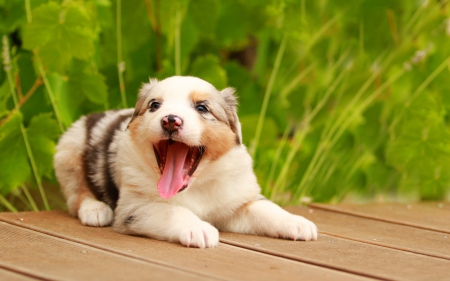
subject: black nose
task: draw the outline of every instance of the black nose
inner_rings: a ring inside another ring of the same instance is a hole
[[[162,128],[170,134],[171,134],[176,131],[180,128],[183,122],[181,118],[175,115],[170,114],[162,118],[161,123]]]

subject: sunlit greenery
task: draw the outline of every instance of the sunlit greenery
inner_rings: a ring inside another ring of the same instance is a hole
[[[0,35],[2,39],[2,68],[0,81],[0,210],[31,210],[57,208],[61,205],[52,166],[52,158],[58,137],[80,116],[91,112],[134,106],[138,88],[151,77],[163,78],[175,75],[196,75],[221,88],[232,86],[237,89],[240,103],[239,114],[243,129],[244,141],[253,157],[256,174],[265,196],[283,204],[297,204],[310,201],[337,202],[344,200],[423,200],[448,198],[450,191],[450,25],[448,1],[428,0],[197,0],[94,0],[90,1],[0,0]]]

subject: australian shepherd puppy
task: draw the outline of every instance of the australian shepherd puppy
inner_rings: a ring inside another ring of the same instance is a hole
[[[152,79],[140,89],[136,109],[127,109],[94,114],[80,118],[60,139],[54,161],[56,174],[66,199],[69,212],[80,219],[82,224],[90,226],[113,226],[118,232],[181,243],[182,245],[201,248],[218,246],[219,230],[223,231],[309,241],[317,239],[317,228],[312,222],[300,216],[292,215],[262,196],[252,166],[252,160],[242,142],[241,126],[238,119],[234,89],[228,88],[220,91],[207,82],[198,78],[176,76],[160,81]]]

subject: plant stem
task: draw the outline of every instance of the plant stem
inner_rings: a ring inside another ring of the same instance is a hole
[[[125,70],[125,62],[123,61],[122,52],[122,43],[121,22],[121,0],[117,0],[116,21],[117,46],[118,68],[119,88],[120,88],[122,103],[123,108],[127,108],[128,107],[127,103],[125,87],[123,74]]]
[[[290,75],[297,67],[300,62],[305,56],[319,40],[324,33],[340,18],[341,14],[336,14],[336,15],[324,24],[311,40],[309,40],[307,44],[304,48],[302,54],[298,56],[288,69],[285,76],[290,77]]]
[[[175,44],[175,74],[177,75],[181,75],[181,64],[180,37],[181,17],[181,12],[179,7],[176,12],[175,19],[175,34],[174,38]]]
[[[389,127],[389,131],[392,132],[394,131],[395,127],[401,119],[402,118],[404,109],[408,107],[425,89],[447,66],[450,62],[450,57],[449,57],[443,61],[420,85],[405,104],[405,105],[402,109],[402,113],[398,114]]]
[[[304,22],[306,21],[306,16],[305,18],[306,11],[305,4],[305,0],[301,0],[301,21]]]
[[[281,184],[284,180],[291,166],[292,161],[300,148],[307,133],[308,128],[311,121],[325,105],[331,95],[344,77],[345,69],[333,82],[317,105],[312,112],[307,114],[302,121],[300,128],[294,137],[293,145],[283,165],[280,173],[272,189],[273,192],[270,194],[276,194],[280,188]],[[345,62],[345,59],[349,53],[347,50],[339,59],[330,70],[333,74],[341,64]],[[308,73],[310,67],[308,67],[298,76],[303,76],[302,73]]]
[[[31,210],[31,208],[32,208],[30,204],[26,199],[21,192],[17,192],[17,194],[14,194],[15,197],[19,199],[22,204],[24,204],[27,209]],[[16,205],[15,202],[10,202],[13,206]]]
[[[30,0],[25,0],[25,6],[27,21],[27,23],[31,23],[32,21],[32,16],[31,9]]]
[[[27,101],[40,85],[43,85],[42,80],[39,75],[32,87],[23,98],[19,99],[19,107],[20,107]],[[15,114],[16,110],[15,108],[11,110],[6,117],[1,120],[0,121],[0,126],[2,125],[9,120],[9,118]]]
[[[47,92],[48,95],[52,105],[61,132],[65,132],[65,127],[61,119],[60,115],[59,110],[56,103],[55,96],[52,89],[50,84],[47,78],[46,73],[42,64],[42,62],[38,53],[36,51],[35,55],[36,59],[36,63],[38,67],[41,76],[44,82]]]
[[[314,157],[320,159],[316,162],[319,164],[314,165],[312,160],[309,166],[295,192],[294,196],[299,199],[306,195],[311,189],[311,186],[306,187],[306,183],[315,176],[330,152],[345,131],[350,125],[353,120],[373,102],[373,100],[389,86],[405,73],[404,69],[400,69],[393,75],[384,83],[377,89],[366,99],[359,105],[354,109],[353,113],[338,126],[339,128],[338,132],[332,138],[328,138],[324,141],[326,145],[319,146]],[[300,194],[301,196],[297,197],[296,196]]]
[[[315,166],[323,150],[326,150],[326,147],[329,143],[331,138],[334,133],[338,128],[345,118],[347,114],[354,106],[359,99],[361,95],[365,92],[375,79],[379,73],[374,73],[363,85],[354,97],[343,111],[339,116],[333,126],[331,125],[323,130],[318,147],[303,176],[299,186],[303,187],[307,182],[307,181],[311,179],[310,175],[311,171]]]
[[[155,37],[156,51],[156,69],[158,73],[161,70],[162,66],[161,43],[161,30],[159,18],[159,1],[161,0],[156,0],[155,3],[154,8],[153,8],[151,0],[145,0],[146,5],[146,9],[149,20],[155,33],[156,39]]]
[[[289,95],[291,91],[295,89],[298,85],[311,70],[313,70],[316,64],[315,63],[311,63],[309,66],[299,73],[299,75],[293,79],[286,85],[280,93],[280,97],[283,98],[285,98]]]
[[[15,85],[13,79],[12,73],[11,72],[12,68],[10,59],[9,48],[9,43],[5,34],[2,39],[3,43],[3,49],[4,63],[5,69],[10,87],[11,95],[12,95],[16,111],[21,114],[17,94],[15,90]],[[34,176],[40,192],[46,210],[50,210],[47,200],[41,181],[41,179],[38,173],[35,160],[30,146],[28,136],[24,126],[21,121],[20,127],[23,138],[32,168]]]
[[[20,78],[18,74],[19,73],[15,73],[15,85],[18,97],[19,97],[19,101],[23,99],[22,91],[21,87]]]
[[[157,22],[153,11],[152,2],[151,0],[145,0],[147,16],[148,16],[150,23],[154,31],[156,31],[157,27]]]
[[[14,213],[18,212],[18,211],[13,205],[9,203],[7,199],[0,194],[0,203],[6,207],[10,212],[14,212]]]
[[[417,19],[422,11],[424,10],[426,3],[425,5],[425,0],[423,3],[416,11],[411,17],[408,21],[404,26],[404,31],[409,32],[409,30]]]
[[[273,199],[274,189],[270,189],[270,186],[273,180],[275,174],[276,168],[278,165],[279,160],[282,152],[287,142],[287,138],[288,138],[291,127],[290,125],[287,125],[276,151],[275,156],[271,164],[269,175],[266,181],[265,189],[264,191],[269,194],[268,196],[271,200]]]
[[[294,138],[293,145],[291,149],[279,175],[274,185],[273,190],[274,194],[276,194],[280,188],[280,184],[284,181],[291,166],[291,164],[301,145],[302,144],[308,130],[309,125],[311,121],[315,116],[323,107],[326,103],[331,95],[344,77],[347,71],[342,71],[340,75],[334,80],[332,84],[328,89],[324,96],[317,105],[312,112],[305,116],[305,118],[301,121],[302,126]]]
[[[41,76],[43,80],[53,108],[57,120],[60,128],[61,133],[62,132],[66,131],[65,130],[63,123],[62,123],[59,111],[56,105],[56,103],[53,92],[46,76],[46,74],[40,58],[37,52],[35,53],[36,61],[37,65]],[[30,0],[25,0],[25,5],[27,17],[27,23],[31,23],[32,21],[32,16],[31,9]],[[26,97],[29,98],[31,95],[36,89],[36,88],[42,84],[42,81],[40,81],[40,77],[38,77],[33,86],[31,90],[27,93]],[[24,103],[26,100],[26,98],[24,102],[20,101],[19,106]]]
[[[27,133],[22,123],[21,124],[21,129],[25,144],[32,168],[34,176],[38,186],[38,188],[44,204],[45,210],[50,210],[50,209],[45,192],[44,188],[43,188],[40,176],[39,176],[35,160],[32,152]]]
[[[270,76],[269,80],[268,85],[265,92],[262,107],[260,112],[255,135],[250,151],[252,158],[254,158],[258,147],[259,141],[261,134],[268,105],[273,87],[274,82],[278,72],[280,65],[285,49],[287,41],[287,36],[288,35],[284,34],[275,60],[274,67]]]
[[[363,55],[364,53],[364,23],[362,19],[360,20],[359,35],[359,49],[360,55]]]
[[[26,185],[24,183],[22,186],[22,190],[24,191],[25,195],[28,200],[33,211],[39,211],[39,210],[33,198],[29,192],[29,191]]]

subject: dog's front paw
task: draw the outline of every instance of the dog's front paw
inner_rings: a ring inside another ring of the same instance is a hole
[[[280,237],[287,239],[308,241],[313,240],[317,240],[317,228],[315,224],[301,216],[294,215],[290,215],[285,218],[281,220],[277,234]]]
[[[219,233],[217,229],[208,223],[203,221],[201,221],[192,224],[184,228],[181,232],[179,236],[179,240],[181,244],[190,247],[207,248],[216,247],[219,242]]]
[[[113,211],[108,205],[103,202],[95,200],[96,199],[87,198],[83,200],[78,211],[78,216],[80,220],[83,225],[100,227],[107,226],[111,224],[113,220]]]

